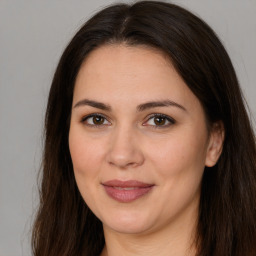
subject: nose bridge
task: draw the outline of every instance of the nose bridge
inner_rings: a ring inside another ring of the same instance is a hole
[[[116,166],[120,168],[135,167],[142,164],[144,161],[143,152],[142,152],[138,142],[138,134],[135,127],[120,124],[113,129],[112,135],[109,144],[109,149],[107,157],[107,161],[111,164]]]

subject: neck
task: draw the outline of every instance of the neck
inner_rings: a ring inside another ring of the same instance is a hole
[[[170,224],[153,231],[146,231],[142,233],[138,234],[125,234],[117,232],[103,225],[104,229],[105,240],[106,244],[102,253],[101,256],[151,256],[155,255],[162,256],[195,256],[196,254],[195,238],[197,221],[197,217],[189,214]],[[190,220],[196,220],[193,222]]]

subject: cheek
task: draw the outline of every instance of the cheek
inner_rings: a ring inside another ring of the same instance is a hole
[[[101,147],[97,141],[98,140],[94,140],[84,135],[80,132],[76,132],[75,128],[70,130],[69,139],[69,147],[72,160],[73,164],[74,171],[75,173],[79,173],[81,175],[87,175],[92,174],[97,172],[98,166],[102,157],[103,152],[102,151],[102,147],[103,145],[101,143]]]
[[[165,140],[161,140],[160,142],[154,144],[155,146],[148,151],[149,157],[153,163],[159,171],[164,176],[183,175],[192,175],[198,172],[201,173],[204,168],[205,164],[206,152],[207,147],[206,144],[206,136],[196,137],[194,133],[192,135],[188,131],[187,133],[175,134],[175,136],[171,136]]]
[[[78,188],[84,200],[91,209],[94,209],[95,195],[97,194],[95,190],[99,184],[100,165],[102,156],[102,143],[100,147],[96,139],[96,141],[92,139],[87,136],[82,132],[75,127],[74,129],[70,128],[69,141],[69,146],[74,172],[75,177]]]
[[[160,185],[160,189],[163,196],[162,202],[158,201],[161,205],[163,213],[167,216],[174,214],[177,214],[194,202],[198,199],[200,191],[200,186],[205,164],[206,146],[204,138],[199,140],[197,138],[189,136],[189,134],[185,136],[183,132],[183,136],[176,134],[175,138],[169,139],[168,143],[164,142],[158,143],[154,150],[155,153],[151,152],[151,160],[157,173],[157,179]],[[168,204],[165,202],[171,202]]]

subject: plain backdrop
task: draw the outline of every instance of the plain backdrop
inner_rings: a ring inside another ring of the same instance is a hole
[[[30,241],[31,227],[38,201],[37,182],[37,175],[40,165],[42,146],[42,130],[44,114],[49,89],[54,70],[62,52],[68,42],[83,22],[103,7],[114,2],[105,0],[12,0],[0,0],[0,256],[31,256]],[[240,83],[251,109],[252,118],[256,116],[256,88],[255,84],[256,78],[256,0],[180,0],[172,1],[194,12],[206,21],[218,34],[230,55],[236,70]]]

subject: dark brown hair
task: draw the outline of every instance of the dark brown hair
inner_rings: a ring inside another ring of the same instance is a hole
[[[63,53],[54,76],[49,96],[45,122],[45,145],[42,166],[42,177],[40,195],[40,205],[34,225],[32,243],[34,256],[92,256],[99,255],[104,245],[104,239],[102,225],[86,205],[77,188],[74,176],[68,143],[68,139],[73,91],[76,77],[81,65],[89,53],[101,45],[124,43],[128,45],[144,45],[156,48],[167,54],[176,70],[200,101],[203,107],[210,125],[219,120],[223,121],[225,132],[223,151],[217,164],[211,168],[206,168],[203,176],[197,232],[197,240],[198,256],[251,256],[256,254],[256,150],[254,134],[246,111],[236,75],[229,57],[223,46],[211,28],[200,19],[186,10],[173,4],[156,1],[142,1],[131,5],[125,4],[116,4],[101,11],[84,24],[71,41]]]

